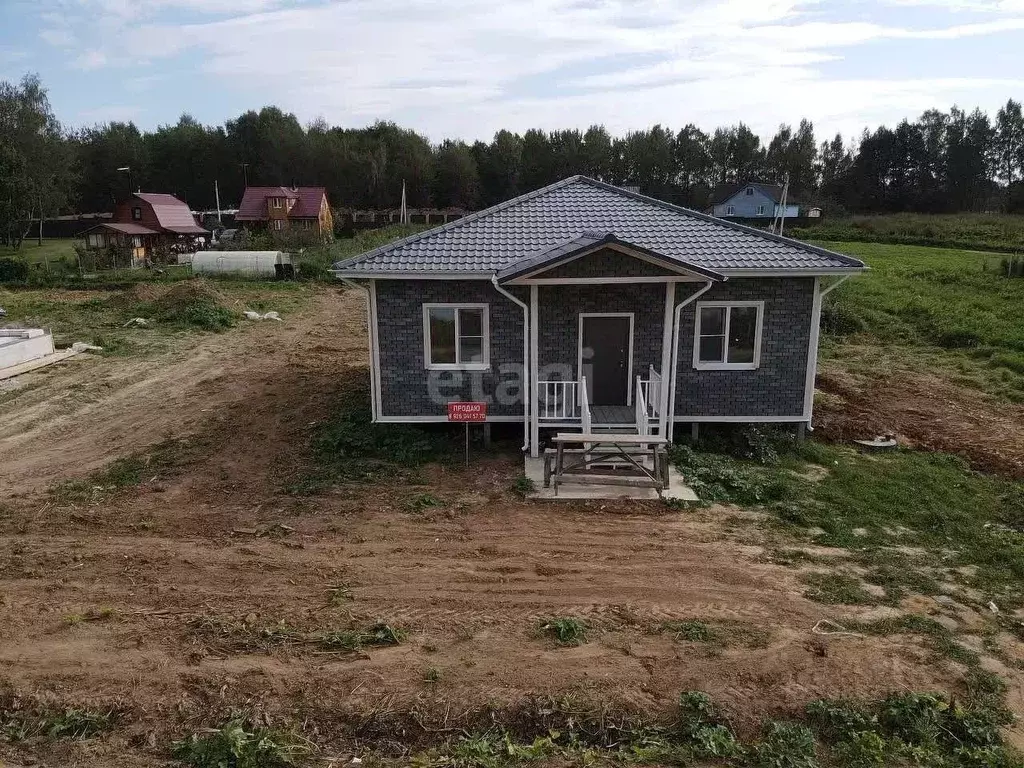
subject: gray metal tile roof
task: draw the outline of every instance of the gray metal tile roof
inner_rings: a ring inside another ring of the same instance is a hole
[[[862,262],[834,252],[732,223],[577,175],[448,224],[390,244],[333,265],[342,274],[458,272],[491,273],[593,231],[612,233],[620,238],[669,257],[713,270],[857,271],[864,268]]]

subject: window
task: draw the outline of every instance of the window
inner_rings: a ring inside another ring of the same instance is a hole
[[[489,363],[488,304],[423,304],[424,334],[424,360],[426,369],[441,369],[486,370]]]
[[[276,209],[280,209],[282,206],[282,202],[281,198],[277,197],[273,198],[273,207]]]
[[[726,215],[730,215],[730,216],[735,214],[735,207],[731,205],[726,208],[728,209],[727,210]]]
[[[312,221],[308,219],[304,219],[303,221],[302,219],[302,228],[306,230],[310,230],[312,227]]]
[[[697,304],[694,352],[694,367],[700,369],[755,369],[759,367],[761,337],[763,318],[763,302],[701,302]]]
[[[758,206],[757,211],[757,215],[765,215],[766,211],[766,206],[762,204]]]
[[[135,248],[142,248],[142,240],[141,236],[132,236],[132,246]]]
[[[278,219],[273,221],[273,225],[274,223],[274,229],[277,231],[281,231],[283,228],[283,224],[282,220]]]
[[[142,216],[142,212],[141,207],[132,207],[132,220],[141,220]]]
[[[747,188],[746,190],[746,194],[747,196],[751,196],[755,193],[754,192],[753,188]]]

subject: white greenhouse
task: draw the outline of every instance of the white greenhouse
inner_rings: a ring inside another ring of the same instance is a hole
[[[278,251],[201,251],[194,254],[192,261],[192,271],[197,274],[210,273],[233,273],[282,278],[294,276],[294,267],[290,254]]]

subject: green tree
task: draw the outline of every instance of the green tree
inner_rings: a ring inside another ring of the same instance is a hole
[[[52,215],[65,206],[75,177],[72,167],[72,148],[51,108],[46,91],[37,75],[26,75],[18,85],[0,81],[0,240],[17,248],[28,234],[32,218],[40,221],[39,237],[41,238],[41,222],[48,215]]]
[[[694,124],[688,124],[676,134],[674,148],[675,153],[676,181],[680,190],[681,200],[683,204],[701,208],[706,206],[713,165],[710,148],[711,138]]]
[[[997,177],[1009,187],[1024,177],[1024,116],[1020,102],[1010,99],[997,113],[995,124],[995,137],[994,148],[996,172]]]
[[[477,166],[471,149],[464,142],[446,141],[439,147],[436,158],[436,173],[434,185],[434,202],[441,207],[454,207],[472,210],[478,206],[480,194],[479,177]]]
[[[595,179],[606,181],[611,181],[614,164],[612,138],[603,125],[593,125],[588,128],[583,137],[583,173]]]

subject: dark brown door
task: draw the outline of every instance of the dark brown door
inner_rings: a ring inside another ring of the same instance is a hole
[[[628,404],[631,333],[631,319],[627,317],[593,317],[583,316],[582,321],[582,359],[583,373],[587,378],[591,406],[624,406]]]

